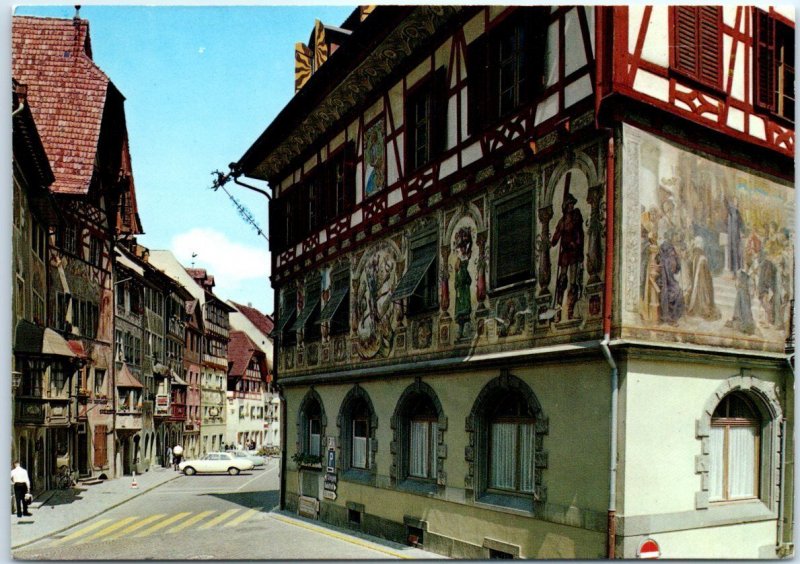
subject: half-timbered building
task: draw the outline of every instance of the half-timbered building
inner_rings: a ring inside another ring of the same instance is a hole
[[[793,378],[785,350],[793,300],[794,21],[792,12],[769,7],[661,6],[631,7],[382,6],[358,9],[339,27],[316,24],[309,43],[296,46],[296,94],[231,170],[270,182],[270,238],[277,319],[276,373],[286,404],[281,503],[285,509],[457,558],[636,557],[647,538],[667,557],[771,558],[792,550]]]
[[[47,264],[48,293],[45,297],[49,326],[66,338],[75,356],[83,361],[61,410],[61,418],[70,417],[71,424],[65,438],[61,432],[54,439],[59,451],[65,451],[58,462],[85,477],[112,476],[114,471],[113,404],[107,400],[113,385],[113,331],[114,309],[112,279],[112,246],[114,238],[140,232],[128,145],[123,96],[93,60],[88,22],[77,15],[72,19],[14,17],[12,28],[12,70],[14,77],[27,86],[28,100],[55,178],[49,189],[55,196],[63,222],[49,232]],[[55,448],[37,440],[35,450]]]
[[[219,450],[225,441],[226,429],[226,399],[228,376],[229,313],[235,310],[213,293],[215,283],[213,275],[209,275],[205,269],[190,268],[185,270],[204,291],[204,300],[202,305],[204,334],[202,340],[203,348],[201,358],[200,395],[201,422],[200,429],[200,455]]]

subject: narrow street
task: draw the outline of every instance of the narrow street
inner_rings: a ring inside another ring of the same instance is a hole
[[[139,560],[200,559],[223,560],[248,559],[366,559],[403,558],[399,550],[338,532],[273,512],[278,503],[278,464],[274,460],[264,469],[245,472],[237,476],[221,475],[182,476],[72,528],[12,552],[13,558],[21,560]]]

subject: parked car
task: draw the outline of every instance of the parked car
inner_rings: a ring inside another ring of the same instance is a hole
[[[256,468],[261,467],[265,465],[265,461],[264,457],[259,456],[251,452],[239,450],[227,451],[232,454],[237,458],[250,460]]]
[[[211,452],[198,459],[188,460],[184,461],[179,464],[179,470],[188,476],[198,473],[222,473],[226,472],[232,475],[238,475],[241,471],[252,470],[254,466],[253,462],[245,458],[239,458],[228,452]]]

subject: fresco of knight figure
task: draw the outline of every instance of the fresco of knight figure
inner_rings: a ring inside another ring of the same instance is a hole
[[[794,272],[794,191],[790,185],[677,148],[649,134],[626,125],[624,132],[623,213],[624,218],[622,279],[623,291],[623,336],[782,352],[789,328]]]

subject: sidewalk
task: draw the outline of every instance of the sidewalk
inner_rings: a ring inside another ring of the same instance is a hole
[[[136,475],[137,488],[132,488],[132,476],[124,476],[118,479],[106,480],[99,484],[84,486],[78,486],[65,490],[48,490],[37,496],[29,507],[32,516],[19,518],[15,514],[11,516],[10,531],[11,548],[16,549],[75,526],[131,499],[182,475],[177,471],[157,466],[142,475]]]

